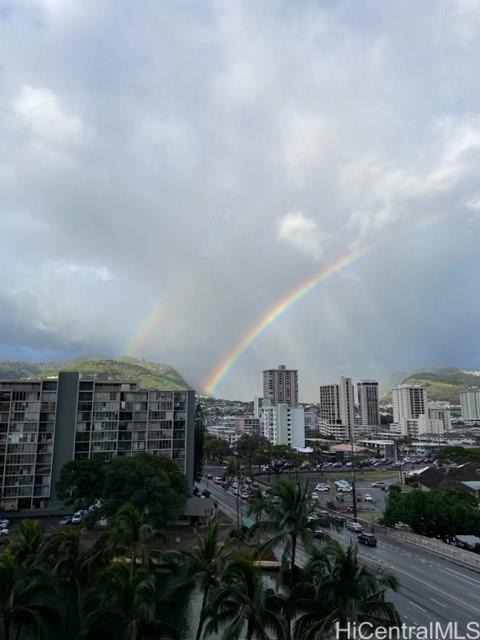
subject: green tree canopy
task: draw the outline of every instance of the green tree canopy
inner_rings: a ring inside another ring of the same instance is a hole
[[[269,446],[268,441],[264,437],[254,434],[253,435],[243,434],[236,444],[236,451],[240,459],[248,468],[251,476],[252,474],[252,467],[258,458],[258,454],[267,450]]]
[[[78,508],[86,508],[96,500],[102,496],[106,473],[106,464],[104,460],[100,458],[95,457],[90,459],[84,459],[71,461],[65,464],[61,471],[59,480],[56,485],[56,491],[59,498],[66,502],[67,505],[72,505]]]
[[[462,464],[467,462],[480,461],[480,448],[472,448],[468,449],[461,446],[448,446],[441,449],[436,456],[436,460],[441,463],[451,462],[453,463]]]
[[[182,513],[188,492],[185,477],[173,460],[165,456],[159,456],[144,453],[129,457],[116,457],[108,463],[102,495],[106,508],[107,513],[116,513],[125,503],[130,503],[141,512],[148,508],[151,521],[156,527],[164,527],[169,521],[174,520]]]
[[[205,453],[207,458],[209,462],[213,463],[222,464],[225,459],[226,458],[231,455],[231,451],[230,447],[226,441],[220,438],[211,435],[207,435],[205,439]]]
[[[70,461],[63,467],[57,487],[59,497],[78,507],[85,507],[100,498],[104,503],[104,511],[109,515],[115,514],[123,505],[130,503],[141,512],[148,509],[152,523],[157,527],[164,527],[168,521],[176,519],[183,510],[188,491],[185,477],[173,460],[165,456],[157,456],[145,453],[140,453],[133,456],[118,457],[108,462],[96,459]]]
[[[478,534],[480,527],[480,514],[476,506],[475,498],[464,490],[438,489],[427,492],[416,489],[408,493],[390,492],[384,516],[384,524],[391,525],[401,522],[408,525],[417,533],[431,537],[439,537],[446,542],[452,540],[456,534]]]

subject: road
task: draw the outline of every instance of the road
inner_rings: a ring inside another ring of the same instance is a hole
[[[430,622],[457,622],[459,632],[465,634],[467,622],[480,620],[480,574],[454,564],[435,555],[378,534],[378,546],[374,548],[359,546],[359,555],[367,564],[394,574],[401,584],[399,593],[390,593],[390,599],[395,603],[404,623],[408,625],[426,625]],[[224,513],[235,521],[237,500],[231,491],[226,491],[212,482],[208,482],[208,487]],[[330,535],[346,546],[352,541],[356,542],[356,535],[345,529],[339,532],[329,530]],[[247,515],[248,505],[239,499],[240,515]],[[300,551],[300,562],[304,554]]]

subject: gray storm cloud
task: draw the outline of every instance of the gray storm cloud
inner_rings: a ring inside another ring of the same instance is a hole
[[[281,317],[246,350],[217,390],[223,395],[247,398],[260,391],[260,369],[283,362],[300,369],[303,398],[316,399],[318,383],[343,374],[379,376],[392,370],[447,363],[480,368],[478,341],[479,298],[477,291],[479,216],[480,109],[476,62],[480,53],[480,10],[476,2],[443,0],[433,4],[334,2],[221,2],[137,3],[109,0],[94,2],[28,1],[0,3],[0,211],[2,234],[0,297],[0,357],[39,359],[85,353],[132,354],[175,365],[194,385],[201,386],[218,364],[274,302],[351,248],[370,242],[378,247],[316,288]],[[442,220],[407,233],[428,218]]]

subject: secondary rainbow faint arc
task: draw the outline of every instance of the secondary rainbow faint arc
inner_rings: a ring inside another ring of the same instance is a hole
[[[317,286],[331,276],[345,268],[383,243],[375,242],[359,246],[338,257],[331,263],[277,300],[269,310],[261,316],[240,341],[221,361],[202,386],[209,395],[213,395],[217,387],[243,353],[254,341],[260,335],[278,318],[295,303]],[[413,225],[406,229],[406,233],[422,229],[448,217],[449,213],[441,213],[423,217]]]

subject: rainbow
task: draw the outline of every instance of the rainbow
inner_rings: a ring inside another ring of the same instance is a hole
[[[339,256],[332,262],[324,267],[318,272],[277,300],[251,327],[231,351],[224,356],[202,386],[209,395],[213,395],[221,382],[242,355],[260,335],[266,331],[271,325],[291,307],[319,285],[335,274],[347,268],[354,262],[382,244],[384,242],[375,242],[356,247]],[[446,218],[450,214],[442,213],[424,217],[406,229],[404,233],[409,233],[429,226]]]

